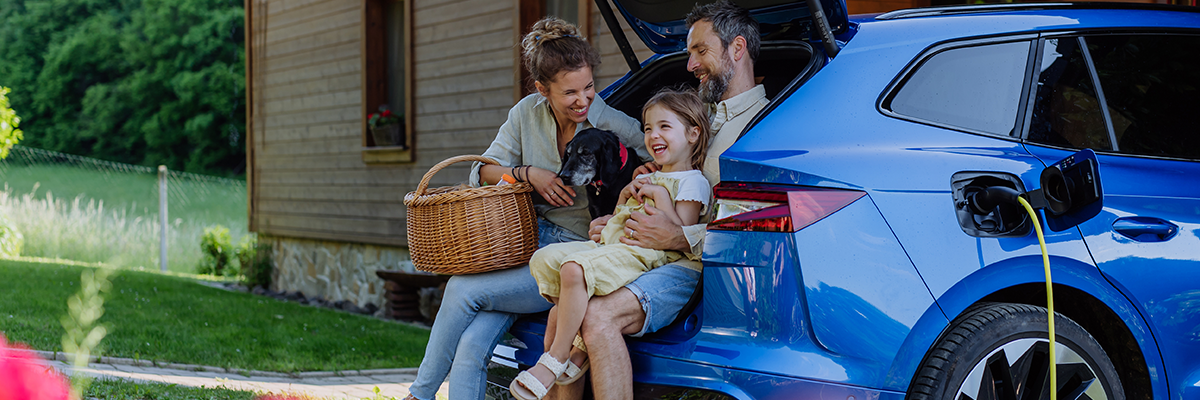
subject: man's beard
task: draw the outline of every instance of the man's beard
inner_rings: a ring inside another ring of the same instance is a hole
[[[732,64],[726,57],[720,57],[720,72],[714,73],[710,70],[708,79],[699,85],[699,95],[703,102],[708,103],[715,104],[720,102],[733,77],[733,71]]]

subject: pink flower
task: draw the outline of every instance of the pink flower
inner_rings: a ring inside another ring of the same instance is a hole
[[[69,387],[67,379],[47,364],[33,353],[25,350],[25,346],[18,344],[8,347],[4,335],[0,335],[0,400],[66,400],[69,396]]]

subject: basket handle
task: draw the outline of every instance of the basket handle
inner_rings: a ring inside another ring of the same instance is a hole
[[[464,161],[477,161],[492,165],[500,165],[497,161],[491,158],[477,155],[459,155],[442,161],[434,165],[423,177],[414,193],[418,196],[423,196],[432,177],[440,170],[452,164]]]

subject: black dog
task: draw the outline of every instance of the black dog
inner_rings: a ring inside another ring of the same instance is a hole
[[[637,154],[633,148],[623,145],[613,132],[593,128],[589,128],[578,133],[567,145],[561,169],[558,174],[565,184],[573,186],[591,185],[588,191],[589,208],[592,218],[613,213],[620,195],[620,191],[632,181],[634,172],[641,164]]]

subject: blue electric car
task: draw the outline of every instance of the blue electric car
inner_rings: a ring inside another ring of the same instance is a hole
[[[721,158],[721,179],[706,240],[703,277],[692,302],[672,325],[649,337],[628,340],[638,398],[886,400],[1049,399],[1046,276],[1033,221],[1019,204],[980,200],[993,192],[1012,193],[1035,203],[1051,267],[1056,318],[1057,398],[1200,400],[1200,13],[1187,9],[1145,5],[1040,3],[925,8],[849,18],[842,0],[800,1],[740,1],[762,24],[763,48],[755,68],[772,101]],[[610,27],[622,16],[657,55],[641,64],[629,55],[633,72],[601,93],[609,103],[633,116],[658,87],[696,82],[686,68],[684,17],[696,0],[616,0],[616,11],[598,1]],[[516,366],[526,369],[542,352],[544,316],[527,316],[512,327],[512,338],[497,348],[492,376],[502,394]]]

